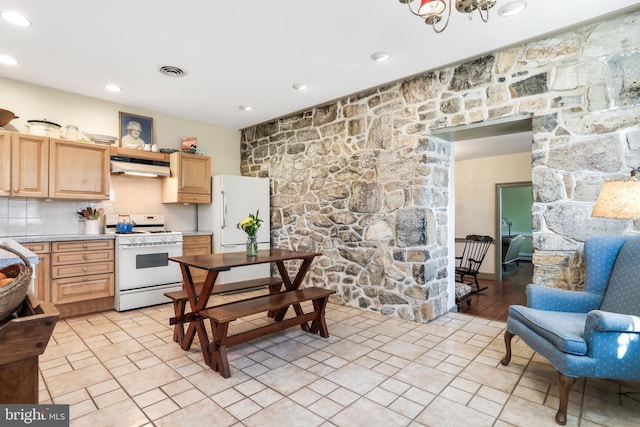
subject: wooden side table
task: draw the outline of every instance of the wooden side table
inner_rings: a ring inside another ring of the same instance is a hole
[[[0,385],[0,404],[39,404],[38,363],[38,358],[45,350],[59,316],[59,313],[53,304],[34,300],[32,296],[28,295],[18,312],[19,316],[0,325]]]

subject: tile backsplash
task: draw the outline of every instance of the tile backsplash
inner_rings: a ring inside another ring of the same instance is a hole
[[[0,237],[54,235],[83,234],[84,225],[77,212],[89,206],[95,209],[102,207],[106,214],[165,214],[166,228],[175,231],[189,231],[197,229],[197,205],[165,204],[161,203],[161,178],[134,177],[123,175],[111,175],[110,199],[105,201],[73,201],[14,198],[0,198]]]

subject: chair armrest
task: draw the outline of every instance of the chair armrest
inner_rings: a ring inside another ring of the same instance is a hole
[[[585,326],[585,336],[587,333],[600,332],[613,332],[636,333],[640,333],[640,317],[632,315],[611,312],[607,312],[599,310],[594,310],[588,313]]]
[[[584,339],[587,346],[587,356],[594,361],[594,371],[590,376],[617,379],[624,379],[636,381],[640,380],[640,366],[637,361],[640,360],[640,317],[636,316],[598,310],[593,310],[587,314],[584,332]]]
[[[574,291],[532,284],[529,284],[526,289],[527,295],[527,306],[531,308],[552,311],[559,311],[579,313],[587,313],[600,307],[603,296],[598,294],[586,292]]]

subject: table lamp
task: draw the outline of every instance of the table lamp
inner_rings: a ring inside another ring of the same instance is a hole
[[[636,176],[640,172],[640,168],[636,168],[631,171],[631,175],[628,180],[620,181],[606,181],[603,185],[591,215],[597,217],[625,219],[640,219],[640,182]]]

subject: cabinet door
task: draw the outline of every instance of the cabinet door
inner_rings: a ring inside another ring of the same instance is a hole
[[[11,133],[7,131],[0,131],[0,197],[9,197],[11,189],[10,185],[11,181],[11,167],[10,169],[11,161]]]
[[[210,195],[210,186],[211,170],[210,157],[206,156],[193,155],[182,153],[175,153],[180,155],[180,166],[179,171],[180,175],[178,191],[191,194],[201,194]]]
[[[67,278],[56,279],[52,280],[52,303],[57,304],[63,304],[79,302],[106,297],[110,297],[114,295],[114,278],[112,273],[108,274],[101,274]]]
[[[25,247],[32,252],[38,255],[39,260],[34,269],[35,276],[34,279],[34,295],[36,299],[40,301],[51,302],[50,287],[50,282],[51,278],[50,273],[51,258],[50,251],[50,243],[46,242],[38,242],[24,244]]]
[[[11,195],[22,197],[35,197],[48,198],[49,153],[49,137],[30,135],[26,134],[12,133],[11,164]]]
[[[109,168],[110,154],[107,145],[92,144],[56,139],[51,139],[51,147],[49,185],[49,197],[56,198],[82,200],[102,200],[109,199],[109,184],[110,172]]]
[[[207,156],[193,155],[180,152],[170,154],[171,170],[171,176],[162,179],[162,203],[211,203],[211,158]]]

